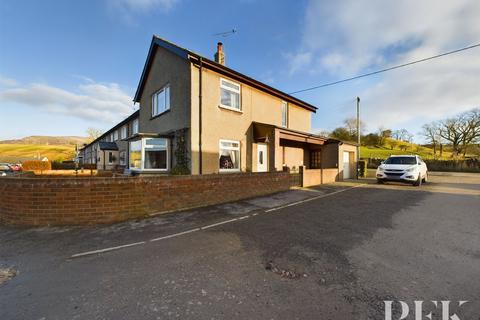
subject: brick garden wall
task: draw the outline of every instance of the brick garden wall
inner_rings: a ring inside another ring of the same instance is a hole
[[[223,203],[287,190],[291,187],[290,174],[283,172],[274,173],[246,173],[219,175],[187,176],[118,177],[38,178],[8,177],[0,178],[0,191],[2,195],[0,203],[0,223],[4,224],[33,226],[56,225],[78,225],[111,223],[146,216],[150,214]]]

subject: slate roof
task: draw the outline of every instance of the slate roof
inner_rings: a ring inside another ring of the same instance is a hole
[[[220,73],[246,84],[280,98],[284,100],[295,104],[312,112],[316,112],[317,107],[295,97],[270,86],[236,71],[214,61],[204,57],[194,52],[179,46],[154,34],[152,40],[144,67],[134,98],[134,102],[140,102],[140,98],[149,72],[152,64],[157,47],[161,47],[184,59],[196,64],[200,64],[204,67]]]
[[[116,143],[114,142],[110,142],[100,141],[99,144],[99,149],[102,150],[118,150],[118,147]]]

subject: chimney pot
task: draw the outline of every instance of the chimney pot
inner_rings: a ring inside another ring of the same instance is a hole
[[[220,64],[225,65],[225,55],[223,51],[223,46],[222,42],[218,42],[217,45],[217,51],[214,56],[215,63],[216,62]]]

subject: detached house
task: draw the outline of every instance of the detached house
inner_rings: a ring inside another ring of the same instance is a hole
[[[99,170],[123,169],[128,173],[138,174],[157,173],[168,173],[179,166],[184,166],[192,174],[206,174],[236,172],[240,171],[262,172],[283,170],[285,166],[295,171],[302,166],[311,169],[336,168],[338,179],[354,177],[356,146],[311,134],[311,115],[318,109],[312,105],[225,66],[225,57],[221,43],[218,43],[214,61],[153,35],[144,69],[134,99],[140,106],[139,110],[82,149],[83,163],[96,163]]]

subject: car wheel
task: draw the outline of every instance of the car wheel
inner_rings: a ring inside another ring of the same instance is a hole
[[[422,180],[423,183],[427,183],[428,181],[428,172],[426,172],[424,178]]]
[[[377,184],[384,184],[384,181],[381,179],[377,179]]]
[[[421,186],[422,182],[421,174],[420,173],[417,179],[413,184],[415,186]]]

